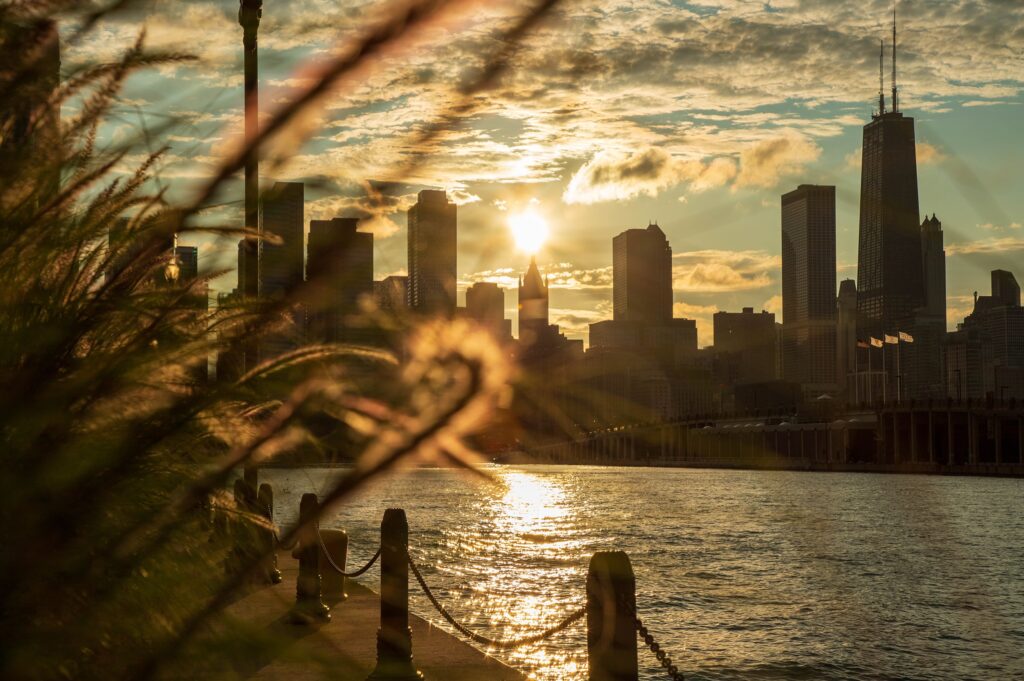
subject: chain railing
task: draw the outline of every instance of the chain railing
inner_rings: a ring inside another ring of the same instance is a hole
[[[317,527],[316,532],[318,543],[323,555],[332,569],[342,576],[348,578],[353,578],[361,576],[371,568],[377,561],[381,554],[381,549],[379,546],[376,552],[363,567],[353,572],[347,572],[336,564],[320,533],[319,527]]]
[[[635,625],[638,636],[651,651],[655,656],[670,678],[674,681],[684,681],[684,676],[673,663],[672,659],[664,652],[639,617],[635,617]]]
[[[416,579],[427,598],[443,618],[454,628],[459,632],[476,643],[500,650],[510,650],[542,641],[567,628],[584,617],[587,611],[585,606],[573,612],[553,626],[536,634],[516,639],[496,640],[472,631],[457,621],[451,613],[440,603],[426,583],[420,571],[414,561],[409,556],[409,565]]]

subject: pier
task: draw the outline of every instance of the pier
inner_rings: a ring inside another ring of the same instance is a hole
[[[1017,401],[949,400],[879,404],[873,408],[851,409],[828,418],[807,419],[793,415],[763,414],[732,414],[697,416],[680,422],[623,426],[588,433],[574,440],[546,444],[529,450],[529,459],[539,463],[694,466],[810,470],[863,471],[948,474],[1024,476],[1024,403]]]

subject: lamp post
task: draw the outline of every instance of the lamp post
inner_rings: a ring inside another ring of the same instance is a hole
[[[262,14],[262,0],[240,0],[238,19],[243,29],[244,69],[244,109],[245,143],[250,152],[245,159],[244,172],[245,196],[244,200],[245,226],[250,233],[259,231],[258,199],[258,156],[252,148],[258,134],[258,71],[257,34]],[[243,297],[254,298],[258,295],[259,283],[258,259],[259,255],[259,242],[247,237],[243,248],[245,255],[243,278]]]

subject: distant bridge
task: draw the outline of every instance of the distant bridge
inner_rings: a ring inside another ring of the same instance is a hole
[[[932,400],[882,404],[871,408],[853,409],[828,419],[803,421],[791,416],[739,415],[701,416],[672,423],[638,424],[591,432],[577,439],[546,444],[530,450],[530,460],[544,462],[637,465],[659,465],[823,470],[851,470],[991,475],[1024,475],[1024,402]]]

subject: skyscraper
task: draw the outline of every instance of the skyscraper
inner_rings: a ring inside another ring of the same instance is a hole
[[[858,310],[861,335],[880,337],[884,332],[893,333],[909,323],[915,310],[925,303],[916,164],[915,120],[900,113],[896,80],[896,32],[894,15],[893,36],[893,56],[892,111],[886,111],[882,87],[879,93],[879,111],[864,128],[863,135],[858,264]]]
[[[345,320],[357,311],[359,298],[373,292],[373,234],[357,231],[359,218],[334,218],[330,220],[314,220],[310,222],[307,262],[307,270],[310,292],[306,301],[311,338],[333,342],[362,340],[362,335]]]
[[[664,233],[657,224],[649,224],[646,229],[629,229],[613,238],[613,316],[616,321],[656,323],[672,319],[672,251]]]
[[[448,199],[445,191],[433,190],[419,191],[417,203],[408,210],[408,240],[409,306],[416,311],[425,314],[453,316],[456,303],[456,290],[457,206]]]
[[[782,279],[783,301],[783,375],[786,380],[801,384],[814,391],[835,389],[836,380],[836,309],[835,186],[800,185],[797,189],[782,196]]]
[[[918,309],[913,327],[907,329],[914,339],[912,344],[900,348],[900,352],[905,352],[901,369],[902,397],[919,399],[941,397],[945,395],[942,359],[942,346],[947,330],[946,305],[945,255],[941,222],[934,216],[925,219],[920,228],[924,298],[922,307]]]
[[[259,295],[265,299],[280,299],[296,289],[304,281],[305,239],[304,210],[304,187],[302,183],[276,182],[263,198],[263,223],[259,259]],[[282,314],[281,323],[275,333],[263,337],[259,345],[259,360],[263,361],[298,347],[304,324],[304,312],[298,304]],[[246,348],[246,368],[253,366],[248,356],[251,351]],[[252,255],[251,250],[246,249],[246,260]]]
[[[176,258],[180,271],[178,279],[184,282],[190,281],[196,279],[199,273],[198,264],[198,248],[190,246],[175,246],[174,250]]]
[[[503,340],[510,338],[510,320],[505,319],[504,313],[505,305],[504,291],[495,282],[476,282],[466,290],[466,315],[491,331],[495,338]]]
[[[775,315],[766,311],[755,313],[753,308],[745,307],[740,313],[720,311],[713,314],[714,354],[721,364],[729,367],[725,377],[731,383],[770,381],[775,378],[775,362],[776,342]]]
[[[857,291],[856,282],[851,279],[845,279],[840,283],[837,301],[837,380],[840,387],[840,392],[850,401],[859,402],[859,392],[855,384],[857,368],[857,330],[856,326],[857,312]]]
[[[518,293],[519,338],[521,343],[528,347],[544,343],[549,333],[548,317],[549,313],[549,292],[547,283],[542,277],[538,269],[535,258],[531,257],[530,265],[524,277],[520,279]]]

